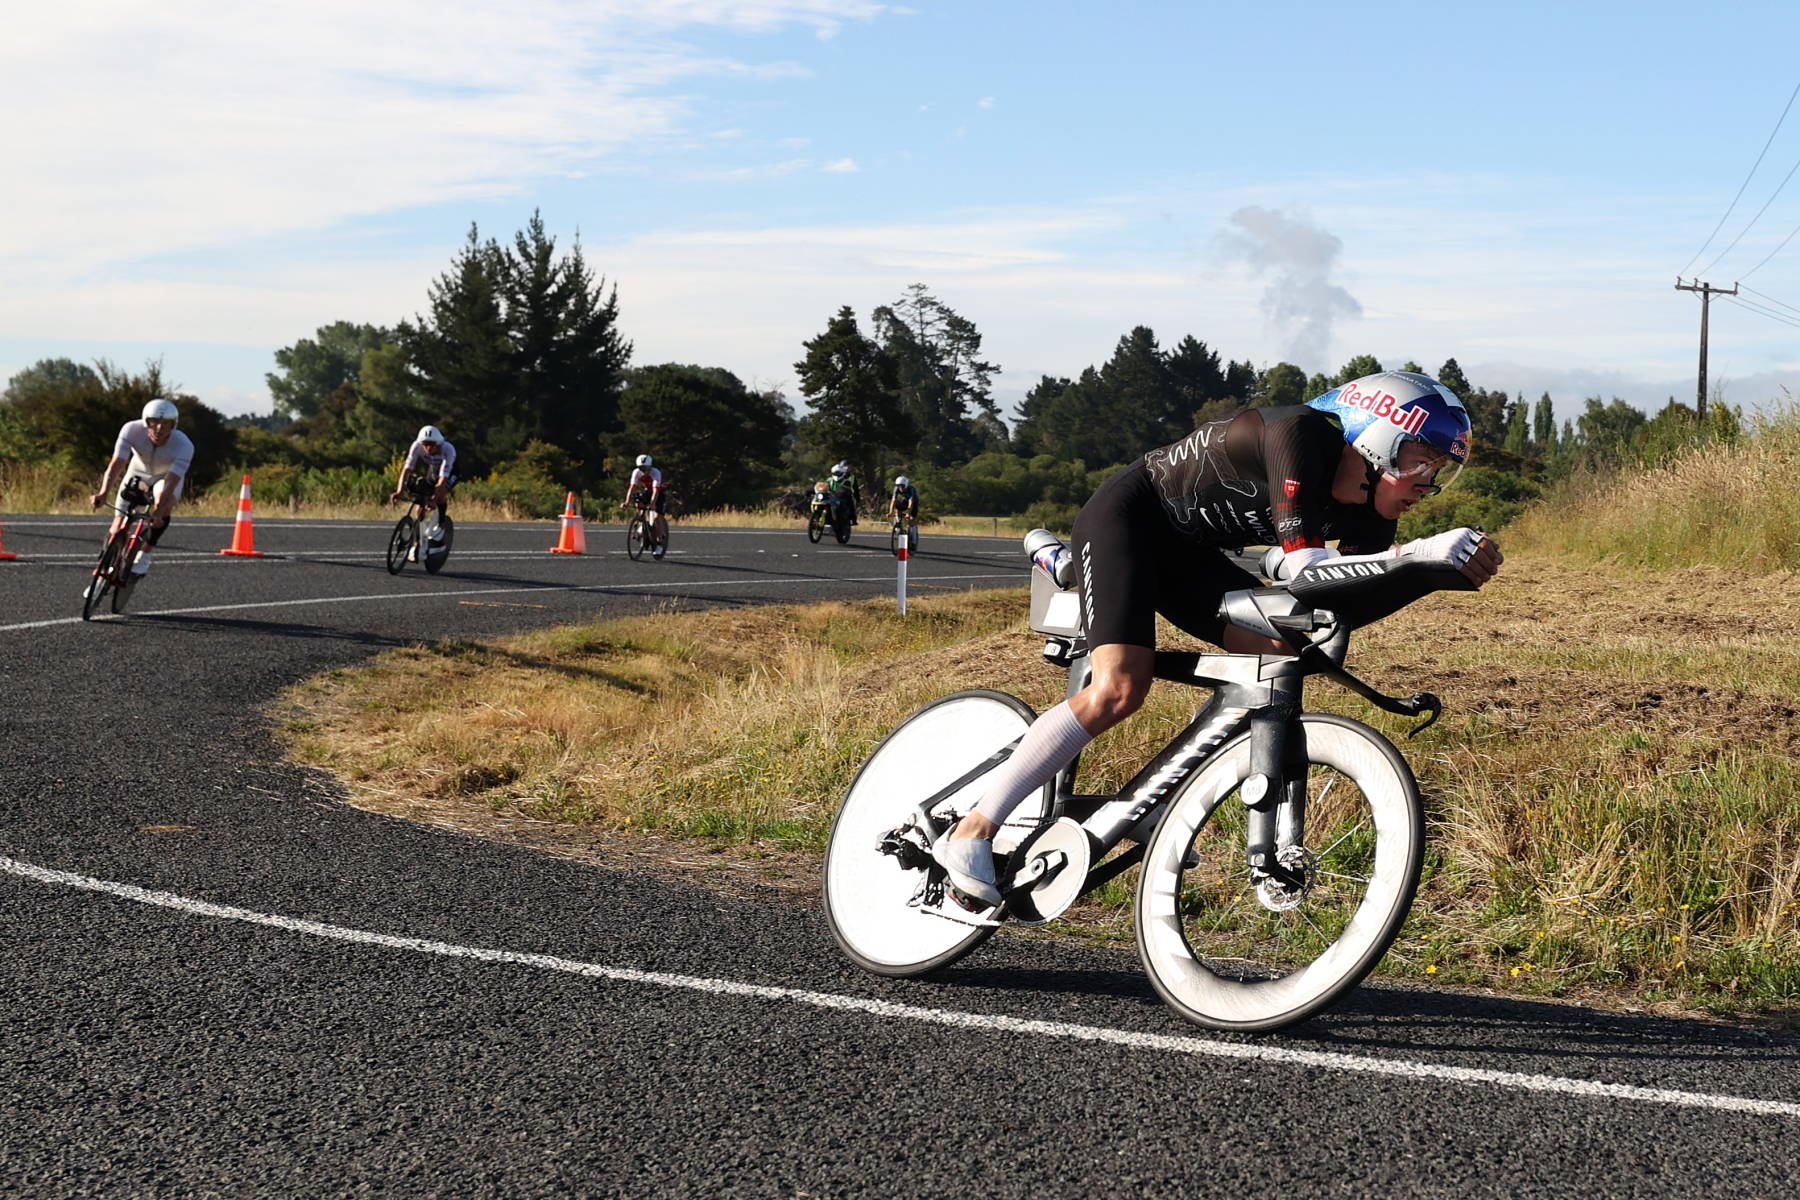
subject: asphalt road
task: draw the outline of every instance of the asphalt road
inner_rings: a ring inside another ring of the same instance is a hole
[[[220,559],[229,521],[178,521],[125,619],[80,623],[78,595],[99,540],[98,520],[9,516],[0,573],[0,754],[6,781],[0,851],[0,1192],[9,1195],[940,1195],[962,1197],[1149,1195],[1765,1196],[1790,1193],[1800,1134],[1800,1041],[1711,1025],[1412,989],[1364,988],[1334,1013],[1279,1038],[1201,1037],[1158,1003],[1131,954],[1002,937],[933,981],[883,981],[859,973],[838,956],[816,906],[746,902],[350,809],[325,775],[282,762],[262,709],[294,680],[424,636],[489,636],[566,620],[655,609],[891,595],[894,564],[872,531],[842,549],[786,531],[675,530],[667,561],[630,563],[618,528],[595,529],[589,557],[549,556],[555,524],[463,526],[444,574],[385,573],[383,524],[259,521],[260,560]],[[1023,584],[1027,566],[1012,539],[939,539],[912,564],[913,590]]]

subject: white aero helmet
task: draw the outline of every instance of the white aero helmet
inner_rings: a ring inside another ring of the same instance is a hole
[[[425,425],[420,428],[415,440],[420,443],[429,442],[441,444],[445,440],[440,430],[432,425]]]
[[[651,455],[647,454],[640,454],[636,459],[636,466],[640,468],[650,468],[653,464],[653,460]]]
[[[179,424],[179,414],[177,406],[171,401],[165,398],[154,398],[146,403],[141,412],[141,419],[147,422],[151,420],[167,420]]]
[[[894,485],[897,488],[905,488],[910,486],[910,479],[906,476],[902,475],[895,478]]]
[[[1449,476],[1436,478],[1439,485],[1447,485],[1462,469],[1470,450],[1471,422],[1463,403],[1452,391],[1427,375],[1396,371],[1367,376],[1348,382],[1308,402],[1309,406],[1337,417],[1347,442],[1376,469],[1391,474],[1397,473],[1401,445],[1414,440],[1440,454]]]

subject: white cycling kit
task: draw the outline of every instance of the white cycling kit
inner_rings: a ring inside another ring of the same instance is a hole
[[[194,454],[194,446],[190,438],[179,430],[172,431],[166,443],[159,447],[152,444],[147,423],[142,420],[132,420],[121,427],[113,449],[113,458],[128,460],[129,466],[121,485],[133,478],[143,479],[156,490],[160,490],[169,476],[178,477],[175,489],[176,499],[181,496]]]
[[[422,443],[415,441],[409,449],[404,466],[405,470],[447,482],[452,478],[456,455],[455,447],[448,441],[438,441],[438,450],[435,454],[425,450]]]

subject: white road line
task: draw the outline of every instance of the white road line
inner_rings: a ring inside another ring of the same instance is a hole
[[[129,616],[163,616],[344,603],[392,601],[410,602],[498,594],[565,592],[569,591],[601,593],[658,588],[759,587],[782,585],[827,585],[835,583],[892,583],[892,573],[871,577],[832,578],[824,577],[690,581],[664,581],[636,584],[615,584],[548,585],[431,592],[387,593],[295,599],[142,611],[120,615],[107,614],[95,615],[94,621],[124,620]],[[1001,579],[1018,580],[1018,572],[921,576],[917,581],[920,585],[945,580]],[[0,625],[0,633],[82,623],[80,616]]]
[[[0,856],[0,870],[34,881],[90,891],[199,916],[238,921],[331,940],[441,956],[558,971],[580,976],[726,996],[790,1002],[821,1008],[952,1027],[1108,1044],[1135,1050],[1250,1061],[1442,1082],[1490,1086],[1595,1099],[1634,1101],[1763,1116],[1800,1118],[1800,1103],[1610,1083],[1576,1078],[1513,1072],[1213,1040],[900,1004],[851,996],[609,966],[539,954],[483,948],[378,933],[229,906],[39,866]]]

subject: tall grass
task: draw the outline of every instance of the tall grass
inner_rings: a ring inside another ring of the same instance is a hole
[[[1746,438],[1704,445],[1657,468],[1623,472],[1566,487],[1548,501],[1527,511],[1508,531],[1509,546],[1590,562],[1611,561],[1627,566],[1659,568],[1709,564],[1754,573],[1800,570],[1800,409],[1754,420]]]

